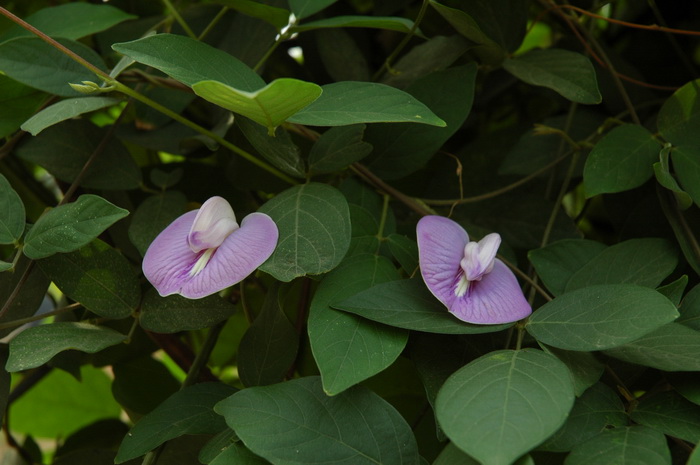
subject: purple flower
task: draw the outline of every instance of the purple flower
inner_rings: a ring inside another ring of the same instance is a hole
[[[144,257],[142,266],[144,274],[162,296],[178,294],[191,299],[197,299],[210,295],[241,281],[268,259],[275,249],[278,238],[278,227],[268,215],[261,213],[253,213],[245,217],[239,226],[229,202],[220,197],[212,197],[203,204],[200,209],[188,212],[178,218],[160,233],[150,245]]]
[[[516,321],[528,316],[532,311],[522,292],[514,274],[496,255],[501,239],[499,235],[494,233],[488,235],[478,242],[470,242],[467,232],[457,223],[447,218],[438,216],[425,216],[417,223],[417,236],[421,274],[427,286],[434,296],[439,300],[459,319],[469,323],[480,324],[498,324]]]

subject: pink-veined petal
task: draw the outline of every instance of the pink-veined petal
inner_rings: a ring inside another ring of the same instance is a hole
[[[188,235],[198,211],[191,211],[179,217],[159,234],[150,245],[143,259],[142,268],[145,276],[153,285],[161,296],[165,296],[178,293],[184,284],[189,278],[189,271],[196,261],[198,254],[191,250],[188,243]]]
[[[496,259],[492,271],[484,275],[480,281],[471,282],[469,289],[462,297],[451,296],[451,301],[447,304],[448,310],[461,320],[475,324],[497,324],[513,322],[524,318],[531,314],[532,310],[524,296],[515,275],[502,261]]]
[[[470,242],[465,246],[464,253],[464,257],[461,262],[461,266],[465,273],[467,280],[471,281],[478,280],[485,274],[490,272],[493,268],[496,255],[501,242],[500,234],[492,233],[487,235],[477,242]]]
[[[460,264],[465,246],[468,242],[468,235],[462,227],[452,220],[439,216],[425,216],[417,223],[417,237],[421,275],[428,288],[435,297],[448,307],[450,302],[454,299],[456,286],[461,272]]]
[[[185,282],[180,291],[183,296],[192,299],[202,298],[239,282],[249,275],[270,257],[276,247],[279,233],[277,226],[268,215],[261,213],[252,213],[244,218],[239,228],[232,232],[216,250],[207,264],[198,274]]]
[[[217,247],[235,230],[240,226],[236,221],[235,215],[228,201],[218,196],[214,196],[207,200],[199,209],[189,232],[188,239],[189,245],[193,252],[199,252],[206,249]]]

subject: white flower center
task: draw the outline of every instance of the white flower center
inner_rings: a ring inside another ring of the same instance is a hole
[[[479,281],[487,274],[493,270],[496,254],[501,242],[500,236],[495,232],[486,236],[479,242],[472,241],[467,243],[464,250],[464,256],[460,263],[461,271],[459,280],[454,290],[455,296],[460,297],[464,296],[467,292],[472,282]]]
[[[193,277],[199,274],[205,267],[208,263],[212,256],[216,248],[210,248],[205,250],[205,252],[200,256],[192,267],[189,272],[189,276]]]

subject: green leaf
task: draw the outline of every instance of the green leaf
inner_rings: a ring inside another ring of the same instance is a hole
[[[446,334],[472,334],[494,332],[508,328],[512,324],[498,325],[475,325],[463,322],[448,312],[447,308],[436,299],[425,286],[420,278],[414,278],[381,283],[362,291],[342,300],[338,299],[331,302],[333,308],[353,313],[374,321],[390,326],[419,331]]]
[[[447,444],[433,463],[433,465],[479,465],[479,463],[463,452],[452,442]]]
[[[406,89],[407,93],[426,105],[436,114],[446,122],[446,128],[426,125],[417,126],[408,123],[370,126],[366,133],[366,139],[374,148],[369,168],[376,174],[384,179],[397,179],[415,171],[425,165],[428,161],[463,124],[470,112],[472,106],[477,69],[476,63],[470,64],[436,72],[418,80]]]
[[[166,399],[179,390],[180,384],[163,363],[152,358],[150,354],[136,358],[129,358],[112,365],[112,371],[114,378],[112,385],[112,393],[115,400],[130,414],[144,415],[150,412]],[[148,389],[143,389],[143,386],[148,386]]]
[[[210,80],[202,81],[192,84],[193,91],[199,96],[213,103],[229,110],[247,117],[268,128],[269,134],[274,136],[274,129],[291,116],[317,99],[323,92],[321,87],[313,83],[290,78],[279,78],[259,89],[252,91],[247,91],[235,88],[218,81]]]
[[[0,70],[13,79],[36,89],[60,96],[75,97],[81,94],[70,87],[68,83],[79,83],[83,81],[95,81],[96,77],[93,73],[38,37],[20,37],[0,44]],[[80,43],[65,39],[59,39],[57,41],[102,70],[106,69],[101,57],[91,49]]]
[[[296,331],[283,312],[279,302],[279,282],[275,282],[267,292],[264,303],[260,312],[242,338],[238,350],[238,371],[241,382],[246,386],[254,386],[267,385],[281,382],[296,358],[299,343]]]
[[[314,33],[315,43],[326,72],[335,82],[344,81],[371,81],[371,73],[367,58],[351,33],[344,29],[336,28],[319,29]]]
[[[21,124],[33,115],[47,97],[44,93],[14,80],[4,75],[0,75],[0,137],[5,137],[10,135],[19,128]]]
[[[447,124],[434,114],[430,109],[407,93],[382,84],[367,82],[356,82],[348,81],[329,84],[322,86],[323,92],[318,99],[288,119],[289,122],[314,126],[340,126],[360,123],[383,122],[411,122],[443,127]]]
[[[32,138],[17,149],[18,158],[41,166],[62,181],[71,182],[75,180],[108,132],[108,128],[99,128],[86,120],[70,120],[49,128],[36,137]],[[141,172],[125,146],[117,140],[111,140],[85,172],[85,176],[81,182],[82,187],[117,190],[138,188],[142,181]]]
[[[178,295],[173,295],[166,297],[162,297],[152,288],[145,295],[142,303],[139,321],[142,327],[147,330],[159,333],[172,333],[183,331],[207,328],[227,319],[235,312],[235,306],[224,299],[215,294],[201,299],[188,299]]]
[[[653,164],[653,167],[655,176],[659,184],[669,190],[672,191],[681,210],[684,210],[692,206],[693,200],[688,193],[682,190],[675,178],[671,173],[669,160],[672,147],[668,143],[660,152],[659,157],[660,161]]]
[[[175,185],[181,181],[185,171],[181,168],[177,168],[165,171],[154,167],[150,172],[150,179],[152,183],[161,189],[165,190]]]
[[[142,418],[130,431],[121,443],[114,463],[122,463],[145,454],[167,441],[188,434],[215,434],[226,428],[224,420],[213,411],[214,405],[236,392],[236,388],[220,383],[200,383],[185,388],[174,394],[150,413]]]
[[[313,146],[309,154],[309,168],[312,173],[317,174],[330,173],[344,169],[349,165],[362,159],[372,151],[372,145],[363,141],[366,125],[362,124],[331,128],[323,133]]]
[[[42,110],[24,122],[21,126],[22,130],[26,131],[35,136],[48,127],[58,123],[86,113],[112,106],[120,102],[120,100],[109,97],[77,97],[79,98],[68,99],[60,101]]]
[[[691,454],[687,462],[686,461],[686,465],[700,465],[700,444],[696,445]]]
[[[567,292],[593,285],[604,284],[634,284],[646,287],[657,287],[666,277],[672,273],[678,263],[678,253],[671,243],[664,239],[652,238],[644,238],[640,239],[633,239],[619,243],[602,251],[581,267],[569,280],[566,286]]]
[[[136,16],[128,14],[117,8],[109,5],[96,5],[85,3],[70,3],[59,6],[44,8],[25,18],[25,21],[49,36],[76,40],[83,37],[100,32],[124,21],[136,18]],[[0,35],[0,42],[17,37],[32,36],[32,33],[19,25],[16,25]]]
[[[567,465],[617,464],[671,465],[671,456],[665,436],[660,432],[644,426],[632,426],[607,430],[587,441],[575,447],[566,459]]]
[[[130,240],[143,256],[151,243],[163,229],[185,212],[185,207],[187,200],[183,193],[177,191],[168,191],[161,194],[151,196],[141,203],[134,213],[128,232]]]
[[[543,50],[534,50],[514,58],[507,58],[502,65],[506,70],[521,80],[529,84],[550,88],[571,101],[586,104],[596,104],[601,102],[602,98],[598,89],[595,70],[587,57],[578,53],[560,49],[547,49]]]
[[[674,281],[666,285],[657,288],[656,290],[660,293],[665,296],[678,307],[680,304],[683,294],[688,283],[688,275],[682,275],[681,277]]]
[[[608,133],[596,144],[586,160],[584,171],[584,184],[587,198],[604,193],[612,193],[625,191],[641,186],[654,175],[653,165],[657,158],[661,145],[651,132],[642,126],[631,124],[626,124],[615,128]]]
[[[253,70],[233,56],[199,41],[184,36],[169,34],[157,34],[130,42],[118,43],[111,46],[114,50],[130,57],[138,62],[157,69],[177,80],[189,86],[201,81],[214,80],[240,90],[252,92],[265,86],[265,82]]]
[[[700,331],[700,285],[695,285],[686,295],[681,302],[680,311],[681,315],[676,321],[696,330]]]
[[[0,174],[0,244],[11,244],[19,241],[24,231],[26,217],[24,205],[21,199],[4,176]]]
[[[39,267],[60,290],[70,298],[80,303],[90,311],[107,318],[125,318],[138,309],[141,296],[139,282],[128,260],[120,252],[96,238],[87,245],[71,253],[54,255],[38,262]]]
[[[696,147],[700,146],[700,134],[698,134],[697,128],[700,123],[700,107],[698,104],[700,89],[700,79],[687,83],[671,95],[658,112],[657,123],[658,129],[663,138],[670,142],[675,146],[686,147]]]
[[[73,349],[89,353],[95,353],[103,349],[120,343],[126,340],[127,336],[108,328],[80,322],[56,322],[26,329],[10,341],[10,354],[6,366],[7,371],[14,372],[37,367],[49,361],[55,355],[66,350]]]
[[[13,272],[0,273],[0,301],[5,305],[19,286],[19,291],[8,308],[7,312],[2,318],[3,323],[33,316],[40,307],[45,297],[50,282],[38,267],[28,268],[34,262],[22,255],[15,266]],[[15,328],[0,329],[0,338],[10,334]],[[28,273],[26,279],[24,273]]]
[[[418,259],[418,247],[416,241],[405,236],[397,234],[390,234],[387,239],[389,245],[389,249],[391,253],[401,266],[405,273],[412,275],[417,269],[419,264]]]
[[[582,395],[585,391],[596,383],[601,377],[605,369],[605,365],[591,352],[570,351],[555,348],[540,344],[546,352],[555,356],[566,365],[570,372],[575,394],[577,397]]]
[[[312,15],[322,10],[336,2],[338,0],[289,0],[290,7],[296,18],[301,19]]]
[[[605,351],[606,355],[628,362],[660,369],[666,371],[700,371],[700,332],[678,323],[670,323],[627,344]]]
[[[526,349],[519,351],[504,350],[492,352],[473,361],[453,374],[445,383],[438,394],[436,401],[436,414],[440,425],[448,437],[461,449],[484,465],[507,465],[546,439],[564,423],[574,403],[574,396],[567,368],[555,357],[536,350]]]
[[[89,243],[114,223],[128,215],[128,211],[115,206],[101,197],[90,194],[83,194],[75,202],[59,206],[42,215],[26,236],[23,251],[28,258],[35,259],[44,258],[59,252],[72,252]]]
[[[407,332],[364,320],[355,316],[332,310],[329,305],[332,301],[343,298],[377,283],[398,279],[398,275],[394,267],[386,258],[374,255],[364,254],[351,257],[326,276],[318,287],[310,306],[308,324],[308,333],[312,351],[322,377],[324,391],[330,395],[334,395],[382,371],[394,362],[407,343]]]
[[[227,423],[253,452],[276,464],[335,464],[343,462],[358,465],[370,464],[395,465],[418,465],[419,461],[415,439],[409,426],[397,411],[383,399],[366,388],[358,387],[334,397],[328,397],[322,391],[320,377],[305,377],[276,385],[244,389],[216,405],[215,410],[225,417]]]
[[[540,342],[566,350],[589,351],[608,349],[631,342],[674,320],[678,315],[676,308],[667,298],[652,289],[630,284],[613,284],[592,286],[566,293],[545,304],[533,313],[526,326],[527,331]]]
[[[288,189],[263,205],[258,211],[268,214],[275,222],[279,229],[279,239],[275,252],[259,269],[282,281],[290,281],[296,277],[311,274],[320,274],[331,270],[339,264],[349,247],[351,231],[349,212],[346,200],[340,192],[330,186],[317,183],[310,183]]]
[[[606,249],[605,245],[599,242],[582,239],[564,239],[547,245],[543,248],[528,251],[528,257],[540,278],[551,292],[555,295],[563,294],[570,279],[577,271],[601,252]]]
[[[595,436],[610,427],[621,427],[627,425],[628,419],[624,406],[617,393],[601,382],[593,386],[577,399],[564,425],[540,447],[540,449],[555,452],[567,452],[577,445],[582,443]]]
[[[700,205],[700,160],[700,146],[683,146],[674,148],[671,153],[674,169],[683,188],[690,196],[697,205]]]
[[[631,413],[631,419],[638,424],[650,427],[667,435],[694,443],[700,442],[700,406],[693,404],[675,392],[661,392],[641,400],[639,404]]]
[[[84,364],[80,369],[80,381],[76,380],[72,375],[62,370],[52,370],[27,392],[13,403],[10,408],[13,433],[26,434],[41,438],[65,438],[74,432],[99,420],[107,418],[118,418],[122,412],[120,407],[113,399],[110,390],[110,379],[103,369]]]
[[[406,33],[410,32],[413,26],[413,21],[402,17],[380,16],[336,16],[331,18],[323,19],[290,27],[288,32],[292,34],[316,29],[349,27],[358,28],[373,28],[382,29]],[[420,35],[419,30],[415,34]]]
[[[290,11],[261,3],[253,0],[215,0],[215,3],[223,5],[233,9],[251,17],[260,19],[274,26],[279,31],[289,24]]]
[[[281,170],[290,175],[303,178],[305,177],[305,169],[303,161],[301,159],[299,147],[294,144],[288,132],[281,128],[276,129],[273,137],[270,136],[263,126],[255,123],[244,117],[237,117],[236,122],[246,138],[262,157]]]

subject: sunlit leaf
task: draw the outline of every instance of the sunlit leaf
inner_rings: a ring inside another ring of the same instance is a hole
[[[42,110],[24,122],[20,127],[25,131],[29,132],[35,136],[48,127],[58,123],[86,113],[108,107],[121,102],[115,98],[107,97],[80,97],[60,101]]]

